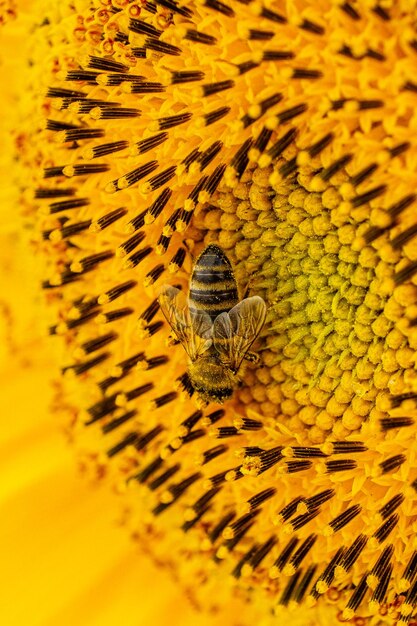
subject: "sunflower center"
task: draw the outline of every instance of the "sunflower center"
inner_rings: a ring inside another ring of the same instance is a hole
[[[243,292],[247,288],[265,298],[269,311],[260,353],[263,364],[246,372],[243,387],[237,394],[240,401],[249,408],[265,416],[278,418],[295,432],[301,433],[312,443],[323,443],[327,437],[342,439],[361,428],[364,421],[384,419],[390,406],[386,397],[396,380],[411,372],[413,365],[413,351],[396,323],[402,318],[404,307],[414,299],[414,287],[395,286],[393,265],[399,261],[399,254],[392,245],[378,250],[365,243],[383,217],[373,210],[373,199],[364,195],[360,203],[355,197],[356,205],[344,199],[348,193],[348,173],[342,170],[328,183],[318,184],[313,171],[306,170],[293,177],[284,178],[280,174],[291,161],[281,158],[275,165],[251,170],[233,187],[221,187],[214,202],[197,219],[196,223],[207,230],[206,241],[218,241],[234,257],[237,277]]]

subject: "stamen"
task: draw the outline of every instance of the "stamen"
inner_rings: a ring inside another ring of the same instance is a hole
[[[171,84],[180,84],[202,80],[205,76],[204,72],[198,71],[192,70],[194,71],[171,71]]]
[[[239,430],[248,431],[255,431],[260,429],[264,426],[261,421],[248,418],[244,418],[238,417],[233,422],[235,428]]]
[[[274,536],[272,536],[261,545],[254,553],[249,560],[249,564],[252,570],[257,568],[262,562],[275,545],[278,539]]]
[[[100,264],[111,259],[114,255],[111,250],[107,250],[102,252],[85,257],[76,262],[72,263],[70,267],[71,271],[75,273],[83,273],[91,271],[96,268]]]
[[[151,322],[159,310],[159,304],[158,300],[152,300],[152,301],[148,307],[140,314],[139,319],[144,321],[145,322],[145,326]]]
[[[237,564],[232,572],[232,576],[236,578],[240,578],[245,565],[247,565],[248,561],[255,555],[258,548],[258,544],[254,544],[242,557]],[[250,570],[253,569],[249,567]]]
[[[168,269],[169,273],[176,273],[182,266],[185,259],[186,252],[183,248],[179,248],[175,253],[170,262],[168,266]]]
[[[277,558],[269,572],[269,577],[272,579],[278,578],[280,573],[284,568],[299,541],[297,537],[293,536],[289,541],[285,547]]]
[[[251,497],[247,502],[251,510],[252,510],[258,507],[266,501],[275,495],[277,491],[276,488],[269,488],[264,490],[256,495]]]
[[[393,278],[395,283],[398,285],[401,284],[409,279],[414,275],[417,270],[417,262],[412,262],[405,266],[405,268],[394,274]]]
[[[367,577],[368,573],[366,572],[362,577],[359,583],[356,587],[347,604],[347,606],[342,615],[344,619],[351,619],[354,615],[355,612],[361,603],[368,589],[367,584]]]
[[[159,424],[153,428],[149,431],[137,439],[135,446],[136,450],[139,451],[143,450],[144,448],[160,434],[162,433],[164,429],[162,425]],[[152,387],[153,389],[153,384]]]
[[[184,522],[184,523],[181,527],[181,528],[185,533],[189,530],[200,521],[200,520],[211,508],[209,504],[208,506],[203,509],[193,518],[188,521]]]
[[[86,98],[88,95],[81,91],[53,87],[49,87],[47,91],[46,96],[50,98],[68,98],[73,99]]]
[[[35,190],[35,199],[46,199],[58,197],[73,196],[76,190],[73,188],[49,189],[40,189]]]
[[[391,563],[384,571],[381,576],[378,584],[374,591],[370,601],[371,607],[373,602],[379,607],[385,600],[386,596],[389,582],[391,578],[393,570],[393,566]]]
[[[233,9],[229,6],[219,0],[203,0],[203,4],[208,8],[220,13],[228,17],[234,17],[235,14]]]
[[[176,399],[178,395],[176,391],[172,391],[152,400],[152,408],[156,409],[161,407],[170,402],[171,402]]]
[[[87,341],[82,344],[79,349],[86,355],[87,355],[104,347],[110,343],[118,338],[117,333],[111,332],[100,337],[93,339]]]
[[[353,21],[357,21],[361,19],[360,15],[352,5],[348,2],[344,2],[343,4],[338,4],[339,8],[345,12]]]
[[[329,455],[338,454],[354,454],[364,452],[368,450],[368,449],[364,443],[359,441],[336,441],[334,442],[330,442],[323,444],[322,449],[324,453]]]
[[[99,310],[93,310],[93,311],[82,314],[79,318],[75,319],[67,320],[62,327],[59,324],[56,328],[58,334],[64,334],[67,330],[71,330],[83,325],[89,322],[99,314]]]
[[[90,55],[89,58],[88,67],[92,69],[96,69],[105,72],[126,72],[130,69],[128,66],[116,61],[112,59],[99,57]]]
[[[290,579],[287,584],[279,600],[279,604],[286,606],[288,605],[293,595],[298,583],[300,577],[302,573],[302,570],[298,570]]]
[[[385,185],[380,185],[368,191],[361,195],[357,196],[351,200],[351,203],[354,208],[361,206],[370,202],[374,199],[386,192],[387,186]]]
[[[277,159],[291,144],[294,140],[297,134],[297,129],[291,129],[280,139],[267,151],[267,155],[273,160]]]
[[[93,223],[91,230],[94,232],[98,232],[101,230],[103,230],[111,225],[127,214],[127,208],[122,207],[110,212],[103,216]]]
[[[61,212],[80,208],[88,205],[90,201],[86,198],[72,198],[74,199],[55,202],[49,205],[49,214],[55,214]]]
[[[111,458],[123,450],[127,447],[134,444],[138,437],[137,433],[133,432],[128,434],[125,438],[118,443],[107,451],[108,458]]]
[[[131,86],[129,91],[133,94],[147,94],[162,93],[165,91],[165,87],[161,83],[148,81],[144,81],[142,82],[134,82]],[[148,45],[147,48],[151,48]]]
[[[255,519],[260,512],[260,509],[256,509],[238,518],[234,523],[229,526],[225,528],[222,534],[223,538],[227,540],[233,539],[237,537],[242,529],[246,527],[251,521]]]
[[[152,37],[159,37],[163,31],[157,29],[151,24],[147,22],[137,19],[131,18],[129,22],[128,28],[134,32],[139,34],[148,35]]]
[[[277,118],[279,123],[282,124],[287,122],[297,117],[308,110],[308,106],[304,103],[297,105],[286,110],[285,110],[278,114]]]
[[[201,462],[199,458],[199,460],[201,465],[205,465],[219,456],[225,453],[228,449],[229,448],[225,445],[218,445],[202,453],[202,457]]]
[[[63,174],[68,177],[79,176],[87,176],[91,174],[100,173],[108,171],[111,167],[107,164],[76,164],[74,165],[68,165],[63,167],[62,170]]]
[[[88,221],[74,223],[66,226],[60,229],[56,229],[51,231],[44,231],[45,239],[49,238],[52,241],[59,241],[63,239],[67,239],[71,237],[75,236],[83,232],[88,229],[91,225],[91,220],[86,220]]]
[[[327,489],[315,495],[305,499],[305,502],[309,510],[312,510],[320,506],[332,498],[336,495],[335,489]]]
[[[296,603],[301,603],[306,594],[315,574],[318,566],[314,564],[309,566],[300,582],[300,583],[296,590],[294,594],[294,599]]]
[[[384,461],[379,464],[382,474],[385,474],[397,470],[406,460],[405,455],[401,454],[391,457]]]
[[[138,154],[142,154],[150,150],[153,150],[167,140],[169,136],[167,132],[163,132],[145,139],[139,141],[135,144]]]
[[[248,39],[252,40],[263,41],[267,41],[273,38],[275,34],[274,31],[269,31],[258,29],[249,29],[248,38]]]
[[[361,533],[355,540],[350,547],[346,551],[340,564],[340,565],[346,573],[351,569],[359,557],[365,546],[368,540],[367,536]]]
[[[300,566],[302,562],[309,552],[314,545],[317,539],[317,535],[311,533],[304,541],[290,559],[289,564],[284,568],[283,573],[287,575],[291,575],[295,573]]]
[[[380,421],[381,427],[383,431],[387,431],[396,428],[401,428],[411,426],[415,423],[414,419],[410,417],[391,417],[387,418],[382,418]]]
[[[290,522],[288,527],[291,532],[298,530],[307,524],[319,514],[319,509],[315,509],[308,513],[300,515]]]
[[[288,20],[283,16],[265,7],[262,7],[260,12],[260,16],[274,23],[285,24]]]
[[[224,529],[228,526],[235,516],[235,513],[231,511],[223,516],[223,517],[213,529],[209,533],[209,540],[213,543],[221,536]]]
[[[299,458],[318,458],[326,456],[324,452],[318,448],[308,447],[303,447],[291,446],[290,449],[294,457]]]
[[[346,471],[357,467],[357,462],[353,460],[343,459],[344,460],[325,461],[326,469],[326,473],[331,473],[335,472]]]
[[[340,530],[354,519],[360,512],[362,507],[358,504],[354,505],[355,506],[350,507],[331,521],[328,525],[330,533],[334,533]]]
[[[127,118],[134,118],[139,116],[141,112],[135,108],[130,108],[118,106],[113,108],[107,106],[103,107],[96,107],[90,111],[91,117],[96,120],[120,119]]]
[[[174,56],[179,56],[182,51],[179,47],[173,45],[150,37],[146,37],[144,45],[145,49],[154,51],[163,54]]]
[[[289,474],[307,470],[311,468],[313,462],[306,460],[303,461],[286,461],[282,467]]]
[[[140,471],[139,473],[132,477],[134,479],[143,484],[163,465],[164,461],[158,456],[151,462]]]
[[[381,577],[389,566],[390,565],[390,561],[394,553],[394,549],[392,545],[387,545],[384,549],[373,568],[372,569],[367,581],[369,588],[375,588],[379,581]]]
[[[383,543],[389,535],[398,522],[399,518],[398,514],[393,514],[386,520],[374,534],[373,536],[379,543]]]
[[[143,284],[145,287],[148,287],[156,282],[164,272],[166,267],[162,264],[158,264],[147,273],[144,279]]]
[[[131,280],[116,286],[110,289],[104,294],[100,295],[97,300],[98,304],[102,305],[111,302],[120,297],[125,293],[131,289],[137,286],[137,281]]]
[[[405,499],[404,495],[400,493],[395,496],[388,501],[384,506],[379,509],[378,513],[381,515],[382,519],[386,519],[388,517],[403,503]]]
[[[217,43],[217,39],[213,36],[203,33],[193,29],[187,29],[185,34],[184,39],[195,42],[195,43],[199,43],[207,45],[213,45]]]
[[[371,164],[363,169],[355,175],[351,177],[350,181],[352,185],[356,187],[366,180],[366,178],[370,177],[377,169],[379,167],[375,164]]]
[[[194,474],[185,479],[181,482],[175,485],[170,486],[167,491],[161,495],[161,503],[154,508],[152,512],[156,516],[160,514],[168,508],[172,503],[177,501],[186,491],[189,487],[201,477],[201,473],[194,473]]]
[[[192,506],[193,511],[198,512],[205,508],[210,501],[221,491],[221,487],[216,487],[211,489],[202,495]]]
[[[97,323],[101,324],[105,324],[114,322],[124,318],[125,317],[134,313],[133,309],[129,307],[126,307],[102,313],[97,317]]]
[[[89,421],[85,422],[87,426],[101,419],[111,413],[116,409],[116,398],[117,394],[116,393],[96,403],[87,409],[87,413],[91,416]]]
[[[93,128],[72,128],[63,131],[59,138],[63,142],[76,141],[80,141],[104,137],[105,133],[103,129]]]
[[[192,10],[188,8],[178,6],[174,0],[156,0],[156,4],[160,5],[166,8],[174,13],[177,13],[182,16],[187,18],[191,18],[193,14]]]
[[[407,590],[413,581],[416,577],[417,573],[417,551],[414,551],[412,555],[407,564],[400,582],[402,590]]]
[[[78,377],[94,367],[103,363],[107,359],[111,356],[111,353],[105,352],[90,359],[84,362],[78,363],[62,368],[62,372],[65,374],[67,371],[72,370]]]
[[[345,552],[345,547],[340,547],[336,553],[332,558],[321,575],[319,577],[313,587],[310,593],[312,597],[317,599],[321,594],[326,593],[333,581],[335,576],[335,571],[337,567],[341,561]]]
[[[156,121],[160,130],[166,130],[185,123],[190,120],[192,116],[192,112],[186,112],[181,114],[160,118]]]
[[[262,61],[276,61],[291,60],[296,56],[290,51],[288,51],[265,49],[262,54]]]
[[[326,182],[330,180],[333,176],[346,167],[348,163],[352,160],[353,156],[348,154],[337,160],[331,165],[323,170],[320,174],[321,179]]]
[[[307,19],[303,19],[303,20],[299,27],[302,29],[317,35],[325,35],[325,28]]]
[[[128,257],[127,261],[125,261],[125,268],[134,268],[146,258],[154,250],[149,246],[141,249],[132,255]]]
[[[208,96],[213,95],[222,91],[233,88],[235,85],[235,83],[232,79],[226,80],[210,84],[202,85],[203,92],[203,96]]]
[[[127,412],[121,416],[112,420],[106,424],[102,426],[102,431],[104,435],[114,430],[127,422],[137,415],[137,409],[132,410]]]
[[[114,192],[121,189],[124,189],[136,183],[140,180],[147,176],[155,170],[158,166],[158,162],[154,160],[140,166],[129,172],[120,178],[114,180],[106,186],[106,190],[110,193]]]
[[[179,471],[182,466],[178,463],[171,467],[166,470],[152,481],[148,484],[148,488],[153,491],[154,491],[167,481]]]

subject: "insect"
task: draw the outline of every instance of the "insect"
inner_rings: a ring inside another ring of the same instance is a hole
[[[249,297],[240,301],[236,282],[230,262],[223,250],[215,244],[209,244],[196,260],[190,282],[188,300],[180,290],[168,285],[163,286],[159,298],[160,307],[175,336],[183,346],[189,358],[188,373],[192,385],[202,401],[206,403],[211,401],[221,403],[232,395],[233,391],[240,383],[239,371],[243,360],[257,362],[258,356],[248,350],[258,336],[264,324],[266,313],[266,304],[260,296]]]

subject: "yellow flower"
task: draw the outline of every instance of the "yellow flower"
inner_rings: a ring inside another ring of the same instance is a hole
[[[87,626],[113,626],[120,623],[131,626],[141,623],[161,625],[168,621],[174,626],[211,626],[223,623],[222,619],[211,615],[198,615],[169,574],[140,550],[132,550],[131,540],[119,523],[113,495],[105,487],[95,488],[75,472],[73,454],[63,438],[59,421],[50,409],[52,398],[51,374],[57,366],[55,356],[46,342],[39,286],[40,277],[28,247],[27,232],[18,218],[19,190],[15,180],[16,156],[11,135],[5,132],[12,123],[18,132],[23,121],[16,107],[17,98],[21,99],[26,85],[26,58],[23,53],[27,40],[28,18],[23,14],[0,31],[0,82],[9,88],[2,93],[0,176],[1,245],[0,250],[0,368],[2,411],[0,431],[0,534],[2,538],[0,623],[10,626],[34,625]],[[232,599],[229,606],[230,617],[243,611],[238,601]]]
[[[61,336],[63,375],[55,399],[81,452],[81,466],[99,480],[105,475],[125,496],[125,522],[139,543],[150,545],[155,557],[171,566],[204,607],[227,603],[236,588],[266,623],[271,613],[292,623],[410,623],[417,603],[417,556],[415,536],[416,298],[415,193],[415,57],[417,45],[414,3],[288,2],[222,0],[137,2],[82,0],[73,4],[50,3],[33,33],[31,52],[33,89],[26,96],[47,119],[41,141],[33,112],[27,117],[27,133],[21,136],[21,157],[37,202],[27,195],[27,211],[38,234],[36,252],[42,254],[51,334]],[[167,346],[168,334],[156,298],[160,285],[167,282],[187,287],[191,268],[190,252],[217,241],[231,258],[241,290],[261,295],[268,304],[268,318],[259,348],[262,364],[247,369],[242,386],[223,407],[196,408],[182,345]]]

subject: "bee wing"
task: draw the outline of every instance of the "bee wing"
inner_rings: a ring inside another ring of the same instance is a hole
[[[212,323],[209,315],[203,311],[189,310],[183,293],[179,290],[171,286],[166,285],[162,287],[158,300],[162,311],[171,328],[183,346],[190,358],[193,361],[204,352],[212,345]]]
[[[227,363],[230,367],[236,371],[239,367],[246,353],[259,334],[263,326],[266,315],[266,305],[263,299],[257,295],[243,300],[230,310],[229,313],[222,313],[214,320],[212,333],[214,346],[216,350],[220,355],[222,362]]]

